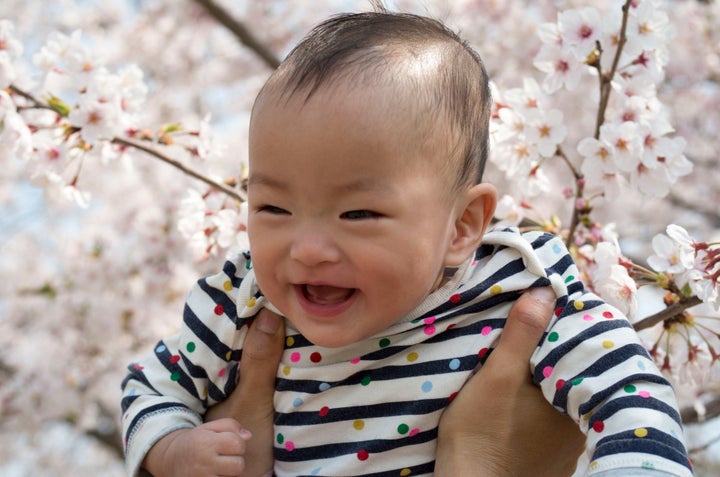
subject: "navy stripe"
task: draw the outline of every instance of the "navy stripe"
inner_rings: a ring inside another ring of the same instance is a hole
[[[186,305],[184,311],[183,318],[185,326],[190,329],[195,336],[203,343],[218,357],[227,361],[228,353],[234,351],[220,340],[214,332],[197,316],[189,305]],[[217,319],[225,319],[218,316]]]
[[[644,453],[650,455],[662,456],[672,461],[691,469],[682,443],[665,433],[654,428],[645,428],[648,432],[647,436],[643,438],[637,437],[633,431],[627,431],[609,436],[600,440],[596,447],[593,457],[595,459],[610,455],[617,455],[625,453]]]
[[[639,408],[651,409],[667,415],[673,419],[678,425],[682,425],[680,414],[671,406],[664,402],[653,397],[644,398],[637,395],[628,395],[628,396],[617,398],[599,408],[590,418],[588,423],[591,428],[596,421],[603,421],[612,417],[615,413],[624,409]],[[590,412],[592,409],[585,411],[581,410],[582,413]],[[644,379],[648,381],[652,379]]]
[[[135,416],[128,426],[125,436],[125,442],[128,442],[133,430],[139,422],[148,415],[157,413],[158,411],[167,410],[185,410],[189,411],[193,414],[197,414],[186,406],[176,402],[162,402],[148,407],[144,409]]]

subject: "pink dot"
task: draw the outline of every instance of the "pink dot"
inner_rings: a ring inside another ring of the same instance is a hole
[[[492,330],[492,327],[488,326],[486,326],[482,328],[481,333],[483,336],[487,336]]]
[[[295,449],[295,445],[293,441],[286,441],[284,445],[287,451],[292,451]]]
[[[424,331],[425,334],[429,336],[435,334],[436,330],[436,327],[433,325],[427,325],[429,326],[425,326]]]
[[[425,324],[429,325],[433,324],[436,320],[436,317],[428,317],[430,318],[425,318],[424,321]]]
[[[292,362],[296,362],[300,361],[301,357],[300,353],[298,352],[293,352],[290,357],[290,359]]]
[[[418,428],[414,428],[409,431],[409,436],[411,437],[417,435],[420,431],[420,429]]]
[[[350,360],[350,363],[353,364],[357,364],[359,363],[361,359],[358,357],[359,358],[354,358]]]
[[[220,369],[218,373],[218,377],[223,377],[225,375],[226,371],[226,369],[224,368],[222,369]]]
[[[641,391],[637,394],[641,397],[644,398],[649,398],[651,396],[650,392],[646,391]]]
[[[546,366],[543,370],[542,372],[544,377],[547,378],[551,375],[553,371],[553,367],[551,366]]]
[[[595,318],[592,315],[586,314],[583,316],[583,320],[587,321],[591,321]]]

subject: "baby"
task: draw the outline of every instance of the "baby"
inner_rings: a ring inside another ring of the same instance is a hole
[[[573,418],[587,435],[588,475],[691,475],[675,395],[620,312],[585,290],[576,267],[559,238],[538,232],[523,234],[514,229],[487,230],[497,201],[493,185],[480,182],[488,152],[488,126],[491,104],[487,75],[478,54],[439,22],[414,15],[379,12],[336,16],[315,27],[271,76],[256,99],[250,125],[248,201],[250,250],[228,261],[220,273],[200,280],[188,296],[181,333],[159,341],[150,357],[132,365],[123,385],[123,421],[128,471],[137,476],[150,448],[161,440],[203,432],[203,417],[208,407],[225,400],[236,386],[243,341],[253,317],[264,306],[286,317],[286,349],[276,377],[275,472],[278,476],[319,475],[432,476],[439,415],[498,342],[510,306],[527,288],[551,286],[556,295],[556,314],[528,366],[550,404]]]

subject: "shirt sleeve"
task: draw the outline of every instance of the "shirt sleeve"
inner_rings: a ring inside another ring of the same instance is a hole
[[[682,425],[674,392],[670,384],[662,375],[627,319],[621,312],[585,289],[578,270],[561,240],[548,234],[529,237],[558,299],[555,317],[531,360],[534,381],[540,385],[545,396],[555,407],[575,420],[586,435],[590,463],[586,475],[605,475],[605,471],[617,469],[649,469],[675,476],[691,476],[692,472],[684,442]]]
[[[130,476],[138,476],[145,456],[152,446],[164,436],[178,429],[196,427],[202,423],[202,417],[209,406],[225,399],[235,386],[237,374],[237,362],[242,354],[239,345],[247,328],[241,325],[247,320],[238,318],[236,300],[242,279],[250,269],[249,255],[242,255],[234,261],[228,261],[220,273],[199,280],[191,290],[185,304],[181,329],[178,334],[160,340],[148,356],[128,366],[128,373],[122,384],[122,420],[126,467]]]

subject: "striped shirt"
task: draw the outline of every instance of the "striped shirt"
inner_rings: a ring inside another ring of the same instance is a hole
[[[476,253],[452,277],[415,309],[380,334],[347,347],[325,348],[313,345],[286,322],[286,347],[277,373],[275,401],[275,471],[278,476],[320,475],[333,476],[432,476],[439,416],[470,375],[482,364],[497,343],[511,305],[528,287],[551,286],[557,295],[555,315],[531,359],[528,370],[548,401],[557,409],[569,415],[587,435],[588,475],[621,468],[652,469],[676,476],[692,476],[683,439],[683,432],[674,392],[655,365],[625,316],[585,289],[577,269],[562,241],[552,235],[535,232],[520,234],[515,228],[488,231]],[[135,476],[146,453],[158,439],[178,428],[198,426],[207,407],[224,400],[235,388],[247,325],[262,307],[275,308],[263,297],[255,282],[249,252],[227,261],[221,273],[199,280],[187,298],[182,329],[177,335],[161,340],[148,357],[129,366],[129,374],[123,382],[123,425],[127,468]]]

